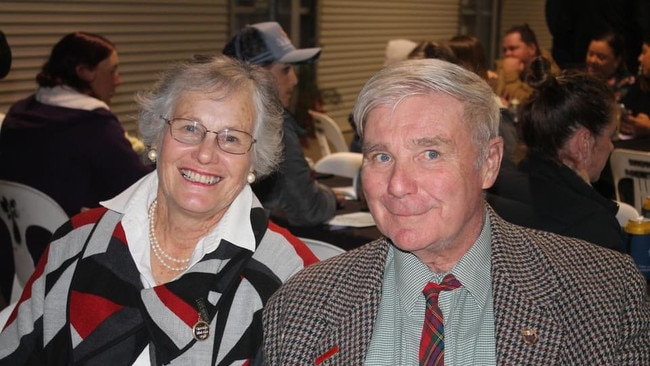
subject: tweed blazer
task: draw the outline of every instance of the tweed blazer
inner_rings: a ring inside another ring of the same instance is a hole
[[[630,257],[580,240],[520,227],[504,221],[488,206],[492,229],[492,268],[497,365],[650,365],[650,306],[645,291],[645,280],[636,268]],[[362,365],[368,349],[380,301],[383,275],[390,241],[382,238],[351,251],[306,268],[291,279],[274,295],[265,308],[263,318],[265,329],[264,349],[267,365]]]

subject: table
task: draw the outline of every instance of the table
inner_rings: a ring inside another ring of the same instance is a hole
[[[356,228],[357,227],[335,227],[325,224],[307,227],[291,226],[281,214],[272,214],[271,219],[278,224],[286,228],[293,234],[299,237],[305,237],[323,241],[329,243],[346,250],[351,250],[382,236],[376,226]],[[322,183],[333,188],[352,185],[352,179],[328,174],[320,174],[315,177]],[[343,208],[337,209],[336,215],[362,211],[367,211],[367,207],[358,200],[348,200]]]

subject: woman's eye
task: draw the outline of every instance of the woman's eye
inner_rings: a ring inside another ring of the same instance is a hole
[[[433,160],[438,158],[439,157],[439,153],[435,151],[426,151],[425,154],[425,158],[429,160]]]
[[[196,126],[192,125],[186,125],[181,129],[186,132],[195,132],[196,130]]]

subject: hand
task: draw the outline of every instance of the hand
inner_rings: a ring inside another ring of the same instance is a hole
[[[621,123],[621,133],[633,135],[635,137],[639,137],[650,136],[650,117],[644,113],[640,113],[635,116],[630,114],[622,116]]]
[[[507,74],[515,74],[518,76],[524,69],[524,64],[520,59],[513,57],[505,57],[502,61],[502,67],[503,71]]]
[[[339,191],[334,188],[332,190],[335,195],[336,200],[337,204],[337,209],[341,209],[341,208],[345,207],[346,198],[344,194],[340,191]]]

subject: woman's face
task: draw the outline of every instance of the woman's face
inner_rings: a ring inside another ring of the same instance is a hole
[[[613,51],[609,45],[604,41],[592,40],[587,51],[586,60],[585,60],[588,73],[604,80],[608,79],[614,75],[620,63],[620,58],[615,56]]]
[[[646,43],[643,43],[642,47],[642,51],[640,55],[639,56],[638,60],[640,64],[641,72],[644,77],[646,77],[650,78],[650,44]]]
[[[219,220],[247,183],[246,178],[252,167],[252,148],[240,155],[231,154],[222,150],[217,144],[217,134],[207,132],[202,142],[195,145],[187,144],[177,141],[170,133],[167,125],[159,150],[158,168],[159,184],[158,200],[164,200],[169,211],[177,210],[184,214],[203,217],[207,220]],[[225,129],[234,129],[253,134],[255,114],[250,94],[243,92],[239,92],[226,98],[220,93],[185,92],[176,102],[172,110],[172,115],[164,117],[170,120],[181,118],[183,125],[187,125],[187,120],[195,121],[201,124],[210,131],[221,131]]]
[[[617,118],[612,118],[609,124],[603,128],[600,135],[595,136],[592,138],[593,144],[589,160],[588,158],[586,169],[591,182],[595,182],[599,179],[613,148],[612,137],[616,132],[617,122]],[[611,115],[617,116],[616,112]]]
[[[118,71],[119,59],[116,51],[113,51],[110,56],[99,63],[94,69],[90,70],[89,77],[86,79],[90,86],[90,95],[103,101],[107,104],[110,104],[111,99],[115,93],[116,89],[122,82]]]

